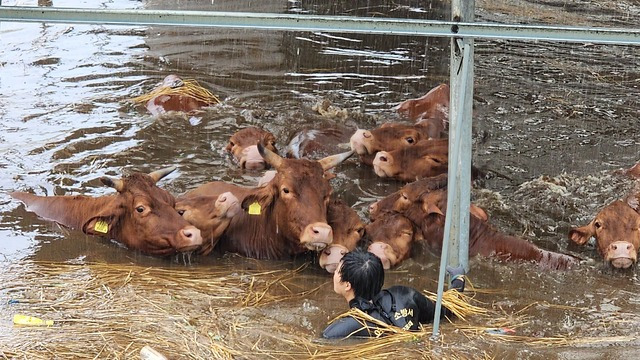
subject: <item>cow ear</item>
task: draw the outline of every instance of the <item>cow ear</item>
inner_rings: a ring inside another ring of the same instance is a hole
[[[105,176],[100,178],[101,182],[106,186],[111,187],[115,189],[119,192],[122,192],[124,189],[124,181],[121,179],[115,179]]]
[[[637,212],[640,212],[639,201],[638,195],[631,195],[626,198],[625,201],[631,208]]]
[[[572,228],[569,233],[568,236],[573,242],[579,245],[583,245],[594,235],[591,224],[576,228]]]
[[[423,211],[428,215],[433,214],[438,214],[444,216],[444,214],[438,206],[431,202],[424,202],[422,206]]]
[[[488,220],[488,216],[486,212],[481,208],[475,205],[471,204],[470,207],[470,213],[477,218],[483,221],[483,222],[487,222]]]
[[[250,194],[244,198],[241,204],[242,209],[252,215],[260,215],[263,210],[271,205],[275,196],[274,191],[274,187],[268,184],[258,189],[261,191],[253,194]]]
[[[116,220],[116,216],[95,216],[87,221],[82,227],[82,231],[86,234],[90,235],[107,236],[111,232],[114,227]]]

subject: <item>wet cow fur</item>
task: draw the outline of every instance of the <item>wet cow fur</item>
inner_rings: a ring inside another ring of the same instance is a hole
[[[414,241],[422,240],[422,234],[418,231],[410,220],[401,214],[392,212],[388,212],[365,227],[365,239],[368,244],[368,251],[372,252],[381,259],[384,268],[388,269],[399,264],[411,256],[411,252]]]
[[[595,237],[597,250],[606,263],[616,268],[629,268],[637,263],[637,254],[640,248],[640,218],[638,202],[639,193],[624,200],[617,200],[604,207],[589,224],[571,229],[569,233],[569,238],[578,245],[584,245],[591,237]]]
[[[208,104],[189,96],[177,94],[163,94],[151,98],[145,105],[147,109],[152,115],[156,116],[163,113],[171,111],[186,112],[190,112],[196,110],[208,105]],[[165,77],[162,83],[158,86],[156,90],[166,87],[171,88],[181,87],[183,83],[181,78],[172,74]]]
[[[335,272],[339,262],[346,253],[354,250],[364,234],[365,225],[355,210],[348,206],[343,201],[336,199],[332,199],[328,207],[327,219],[329,224],[333,230],[333,242],[320,252],[319,257],[319,266],[331,273]]]
[[[351,136],[350,141],[351,149],[359,155],[361,162],[367,165],[372,165],[377,152],[382,151],[392,151],[415,145],[422,140],[430,139],[426,127],[419,125],[410,125],[398,123],[388,123],[372,130],[359,129]]]
[[[335,126],[319,129],[304,129],[296,133],[289,142],[287,149],[286,156],[290,158],[303,158],[316,159],[325,157],[329,155],[344,151],[340,146],[349,143],[349,140],[354,130],[350,128]]]
[[[225,192],[218,195],[208,196],[182,196],[177,198],[175,208],[179,215],[200,230],[204,242],[198,253],[202,255],[207,255],[211,252],[230,223],[232,217],[236,215],[241,209],[237,197],[230,192]]]
[[[447,172],[448,168],[448,139],[439,139],[435,140],[424,140],[415,145],[392,151],[381,151],[377,153],[373,162],[374,171],[378,176],[408,182],[439,175]]]
[[[235,252],[245,256],[260,259],[281,259],[310,250],[321,250],[333,241],[333,232],[327,221],[327,207],[332,191],[327,179],[323,177],[325,171],[346,159],[352,153],[338,154],[318,161],[302,159],[289,159],[283,158],[258,144],[259,151],[267,163],[277,170],[272,180],[260,187],[254,188],[247,188],[219,182],[206,184],[188,193],[195,195],[215,195],[228,191],[232,192],[238,199],[243,210],[231,219],[229,226],[217,245],[223,251]],[[249,214],[249,210],[259,214]]]
[[[79,196],[38,196],[22,192],[11,193],[12,196],[26,204],[27,208],[45,219],[52,220],[71,228],[80,230],[87,234],[100,236],[115,240],[130,248],[154,255],[170,255],[175,253],[192,251],[202,245],[202,238],[199,230],[183,219],[176,211],[174,197],[166,191],[157,187],[155,183],[175,168],[169,168],[148,174],[134,173],[121,179],[101,178],[102,183],[117,190],[117,194],[97,197]]]
[[[421,97],[416,99],[410,99],[403,102],[396,107],[397,112],[406,116],[411,120],[422,126],[424,126],[430,138],[439,138],[443,137],[445,131],[448,123],[450,96],[450,89],[448,85],[444,84],[440,84]]]

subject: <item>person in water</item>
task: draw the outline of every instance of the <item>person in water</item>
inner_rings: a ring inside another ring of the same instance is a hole
[[[350,307],[359,309],[376,319],[390,325],[397,326],[406,330],[418,330],[420,324],[433,322],[435,311],[435,303],[413,288],[405,286],[395,286],[382,290],[384,279],[384,270],[381,260],[375,255],[367,251],[358,249],[348,253],[343,257],[336,270],[333,277],[334,291],[346,299]],[[371,323],[366,327],[359,321],[349,316],[337,320],[330,324],[323,332],[323,338],[367,337],[378,336],[376,332],[377,326]],[[464,288],[464,270],[461,266],[456,268],[446,267],[451,279],[451,288],[462,292]],[[453,317],[451,311],[443,306],[440,316]]]

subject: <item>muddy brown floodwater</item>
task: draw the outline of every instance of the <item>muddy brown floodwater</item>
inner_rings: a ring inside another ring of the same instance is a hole
[[[53,317],[74,317],[39,303],[50,301],[37,264],[74,264],[82,269],[96,263],[191,272],[196,279],[207,272],[232,276],[243,271],[293,270],[308,262],[308,266],[287,278],[287,287],[301,296],[239,311],[218,312],[210,297],[203,306],[187,294],[167,295],[168,303],[182,304],[178,312],[207,314],[209,321],[235,323],[235,330],[255,344],[254,353],[236,357],[262,357],[263,352],[274,354],[287,347],[278,334],[293,334],[316,341],[328,320],[346,310],[346,303],[333,293],[329,277],[311,257],[285,261],[255,261],[222,254],[193,258],[189,266],[182,258],[160,259],[136,254],[113,243],[62,229],[31,214],[5,193],[21,189],[41,194],[108,194],[97,179],[103,175],[117,176],[132,170],[149,171],[174,164],[179,170],[160,184],[176,195],[212,179],[250,185],[262,174],[237,170],[223,148],[234,131],[253,124],[274,132],[281,150],[298,129],[344,123],[366,129],[399,118],[391,109],[404,99],[420,96],[439,83],[448,81],[449,40],[443,38],[190,28],[9,23],[0,24],[0,258],[0,354],[28,357],[47,348],[47,333],[32,344],[29,330],[14,328],[10,319],[16,312]],[[568,228],[588,222],[601,206],[630,192],[633,182],[615,172],[640,161],[640,51],[639,47],[533,41],[477,40],[475,54],[474,164],[493,171],[472,192],[472,201],[487,209],[493,223],[504,232],[519,234],[543,248],[569,253],[585,259],[578,268],[563,272],[543,271],[530,264],[507,263],[483,258],[471,259],[470,277],[477,288],[496,290],[477,295],[486,305],[527,319],[515,332],[530,337],[605,338],[609,341],[540,346],[524,341],[510,343],[462,336],[443,325],[451,346],[472,359],[483,353],[497,359],[619,359],[640,357],[640,299],[637,269],[615,273],[604,266],[593,247],[580,248],[567,241]],[[113,0],[100,3],[52,0],[48,2],[3,0],[3,5],[239,11],[438,19],[448,20],[449,2],[440,1],[290,1],[137,1]],[[640,7],[637,1],[499,1],[477,1],[477,21],[640,28]],[[224,101],[191,118],[178,114],[152,117],[126,100],[148,92],[169,73],[196,79]],[[350,160],[337,168],[334,191],[365,218],[367,205],[402,185],[377,178],[372,170]],[[439,257],[419,248],[411,259],[389,273],[385,285],[402,284],[435,291]],[[145,345],[132,336],[120,346],[85,348],[87,357],[122,358]],[[152,344],[176,358],[188,358],[189,344],[163,338],[164,328],[159,325],[157,344]],[[416,357],[424,344],[404,343],[402,357]],[[344,111],[318,113],[315,106],[324,102]],[[242,331],[242,324],[263,325],[263,331]],[[233,348],[230,335],[221,330],[220,340]],[[196,344],[201,328],[189,322]],[[74,309],[85,318],[98,309]],[[447,357],[445,347],[430,354]],[[90,292],[70,289],[74,296]]]

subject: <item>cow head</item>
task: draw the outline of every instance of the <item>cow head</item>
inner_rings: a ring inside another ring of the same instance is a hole
[[[350,156],[352,152],[330,156],[317,161],[304,159],[285,159],[258,142],[257,146],[261,155],[270,166],[277,171],[273,179],[250,195],[246,196],[242,202],[242,208],[251,213],[253,209],[259,209],[258,213],[270,213],[270,221],[274,221],[278,234],[310,250],[318,251],[323,249],[333,241],[333,232],[331,227],[327,222],[327,208],[332,190],[328,180],[324,178],[324,172],[340,163]]]
[[[199,230],[180,217],[174,209],[175,201],[174,197],[166,191],[157,187],[155,183],[176,169],[172,167],[156,171],[149,174],[134,173],[121,179],[114,179],[102,176],[101,180],[104,184],[117,190],[118,194],[109,202],[94,209],[87,203],[85,211],[91,213],[89,219],[85,221],[81,228],[85,233],[93,235],[108,236],[125,244],[130,248],[154,255],[168,255],[178,252],[188,252],[202,245],[202,238]]]
[[[328,222],[332,228],[333,232],[333,242],[324,249],[320,254],[319,261],[319,265],[330,273],[334,273],[343,256],[356,248],[358,242],[364,234],[364,224],[356,212],[351,208],[342,202],[338,201],[331,201],[328,207]]]
[[[256,127],[249,127],[240,130],[232,135],[226,148],[226,151],[230,152],[238,163],[241,168],[251,170],[262,170],[268,166],[260,154],[256,145],[257,141],[273,152],[277,152],[275,145],[276,141],[275,136],[269,132]]]
[[[240,210],[240,206],[237,197],[230,192],[226,192],[216,196],[199,196],[180,198],[176,201],[175,209],[185,220],[199,229],[205,242],[200,250],[200,254],[205,255],[209,254],[213,249],[219,239],[230,223],[231,218],[237,214]]]
[[[381,151],[377,153],[373,162],[374,172],[381,177],[388,177],[403,181],[413,181],[417,179],[439,175],[447,172],[448,166],[448,142],[445,138],[444,140],[425,140],[414,146],[402,149],[390,151]]]
[[[410,256],[412,244],[414,240],[414,225],[410,220],[398,213],[390,213],[367,225],[365,231],[367,240],[371,242],[367,250],[380,258],[385,269],[388,269],[397,265]]]
[[[427,118],[448,117],[449,105],[450,89],[447,84],[440,84],[423,96],[419,98],[406,100],[398,105],[395,109],[399,114],[405,114],[410,120],[417,120],[421,118]]]
[[[578,245],[584,245],[591,237],[595,237],[598,250],[606,262],[616,268],[628,268],[637,262],[637,254],[640,247],[640,216],[632,206],[637,206],[637,202],[631,201],[622,201],[618,200],[608,205],[602,209],[590,223],[584,226],[570,229],[569,238]]]

